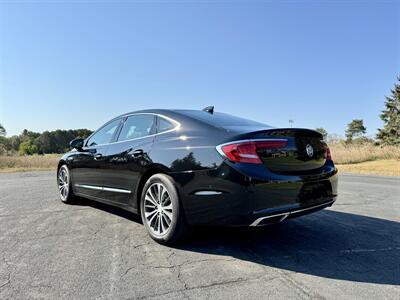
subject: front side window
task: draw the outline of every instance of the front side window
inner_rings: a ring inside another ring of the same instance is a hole
[[[134,115],[127,118],[124,124],[120,134],[117,141],[123,141],[147,136],[153,133],[154,129],[154,116],[149,114],[144,114],[142,115]]]
[[[119,125],[120,121],[120,119],[119,119],[109,123],[100,129],[91,137],[89,139],[87,142],[87,146],[92,146],[110,143],[115,132]]]

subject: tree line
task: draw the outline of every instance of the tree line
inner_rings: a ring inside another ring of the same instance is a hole
[[[6,131],[4,127],[0,124],[0,154],[11,152],[18,152],[22,154],[28,154],[63,153],[69,149],[69,143],[72,139],[80,137],[84,138],[90,135],[92,131],[87,129],[65,130],[46,131],[42,133],[33,132],[25,129],[20,135],[5,137]],[[368,142],[373,142],[382,145],[400,145],[400,77],[398,77],[394,87],[391,91],[391,95],[386,97],[384,110],[381,112],[380,117],[384,124],[382,128],[378,130],[375,141],[365,136],[367,128],[365,127],[362,119],[353,119],[347,126],[345,143]],[[324,136],[324,140],[328,138],[328,132],[323,128],[315,128]]]
[[[25,129],[21,134],[9,137],[5,137],[6,132],[4,127],[0,125],[0,154],[18,152],[21,154],[26,154],[30,155],[33,154],[62,153],[69,149],[69,142],[75,138],[84,138],[90,135],[92,131],[87,129],[65,130],[45,131],[42,133],[33,132]]]

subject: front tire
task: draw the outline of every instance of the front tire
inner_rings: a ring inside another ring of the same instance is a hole
[[[72,190],[72,186],[70,173],[68,167],[64,164],[59,168],[57,176],[57,181],[60,199],[63,203],[72,203],[75,198],[75,197]]]
[[[176,243],[184,234],[187,230],[187,225],[185,221],[184,214],[174,182],[171,177],[164,174],[155,174],[149,178],[144,187],[142,192],[140,205],[141,211],[141,218],[151,238],[161,244],[170,245]]]

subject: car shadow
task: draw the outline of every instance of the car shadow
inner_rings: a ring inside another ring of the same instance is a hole
[[[141,218],[140,216],[136,214],[118,207],[95,201],[90,200],[85,198],[78,197],[76,201],[75,201],[69,204],[75,206],[87,206],[104,211],[105,212],[121,217],[128,220],[136,222],[142,224]]]
[[[382,219],[354,214],[329,210],[325,210],[310,215],[286,221],[276,225],[264,227],[252,228],[198,228],[179,248],[188,251],[219,255],[228,256],[268,266],[321,277],[351,281],[381,284],[400,285],[400,223]]]
[[[350,213],[341,212],[330,210],[324,210],[313,214],[290,220],[273,226],[236,228],[232,227],[196,227],[190,233],[176,248],[180,250],[231,257],[276,268],[317,276],[334,279],[370,283],[394,285],[400,285],[400,223],[393,221]],[[141,223],[140,217],[118,208],[95,202],[85,200],[81,205],[88,205],[133,221]]]

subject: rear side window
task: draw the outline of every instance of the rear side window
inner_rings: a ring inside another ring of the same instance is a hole
[[[86,145],[90,147],[91,146],[106,144],[110,143],[114,135],[114,134],[118,127],[120,123],[121,119],[117,119],[117,120],[111,122],[101,128],[92,136],[88,140]]]
[[[175,128],[176,125],[175,125],[171,122],[161,117],[158,117],[158,133],[161,133],[172,129]]]
[[[144,137],[154,133],[154,115],[146,114],[141,115],[134,115],[127,118],[123,126],[120,134],[117,141],[122,141],[127,140]]]

